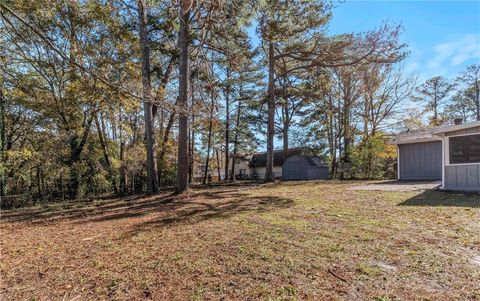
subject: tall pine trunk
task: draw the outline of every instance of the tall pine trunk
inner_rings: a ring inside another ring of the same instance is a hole
[[[154,131],[153,106],[151,96],[150,62],[150,48],[148,39],[147,24],[146,0],[138,0],[139,31],[142,57],[142,74],[144,110],[145,129],[147,158],[147,193],[153,193],[158,192],[159,185],[155,152],[155,140]]]
[[[119,192],[124,195],[127,191],[127,183],[126,168],[124,160],[125,158],[125,144],[123,130],[123,126],[122,111],[120,107],[119,114],[118,122],[119,126],[119,141],[120,145],[119,154],[119,158],[121,163],[120,170],[120,175]]]
[[[214,92],[212,89],[211,102],[211,106],[210,110],[208,134],[207,151],[207,155],[204,174],[203,181],[202,183],[205,185],[207,180],[209,165],[210,151],[211,147],[212,133],[213,122],[214,102]]]
[[[188,183],[192,183],[193,180],[194,164],[195,140],[195,129],[194,131],[195,116],[196,115],[192,114],[191,119],[190,129],[189,140],[189,174]],[[191,83],[191,108],[193,108],[195,102],[194,98],[193,83]]]
[[[230,140],[229,142],[230,126],[230,74],[230,70],[231,69],[227,68],[226,73],[226,81],[225,103],[226,107],[225,132],[225,181],[229,181],[229,148]]]
[[[268,60],[269,64],[268,71],[268,111],[267,134],[267,157],[265,177],[265,182],[270,182],[274,180],[273,170],[274,142],[274,125],[275,103],[274,61],[274,45],[271,40],[269,43],[269,51]]]
[[[286,160],[288,156],[289,142],[289,121],[288,110],[286,102],[284,103],[282,107],[283,113],[283,128],[282,132],[283,144],[283,158],[284,162]]]
[[[217,166],[217,173],[219,181],[221,181],[221,176],[220,163],[220,159],[218,149],[215,149],[216,156]]]
[[[336,154],[337,148],[335,143],[334,128],[334,114],[332,98],[330,92],[328,96],[327,107],[325,114],[326,122],[327,137],[328,139],[329,153],[331,160],[330,175],[332,178],[335,177],[336,171]]]
[[[0,158],[2,162],[6,162],[5,151],[6,147],[5,146],[6,133],[5,122],[5,105],[3,91],[3,87],[4,86],[0,87]],[[0,170],[0,196],[4,196],[6,193],[6,181],[5,172],[2,168],[2,170]]]
[[[180,14],[179,18],[180,25],[178,45],[180,51],[179,66],[179,96],[178,105],[182,110],[179,114],[178,152],[177,166],[176,193],[182,193],[188,190],[188,173],[189,169],[188,138],[188,117],[187,113],[188,109],[189,60],[188,62],[189,43],[188,39],[189,25],[189,10],[185,11],[183,5],[180,5]]]
[[[241,102],[242,101],[238,100],[237,111],[234,140],[233,145],[232,167],[231,172],[231,177],[232,181],[236,181],[235,174],[235,164],[237,155],[238,143],[239,129],[241,110]]]

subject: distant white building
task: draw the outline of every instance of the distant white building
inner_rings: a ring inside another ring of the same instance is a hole
[[[229,163],[229,176],[231,176],[232,168],[234,163],[235,179],[239,180],[246,179],[250,179],[249,163],[251,156],[249,155],[243,155],[238,154],[235,159],[235,162],[233,162],[233,157],[230,158]],[[207,173],[207,177],[210,176],[211,180],[214,181],[225,180],[225,159],[223,154],[219,154],[219,165],[217,162],[216,158],[212,158],[209,165],[209,169]],[[205,165],[199,164],[194,165],[194,181],[198,182],[202,182],[205,172]]]

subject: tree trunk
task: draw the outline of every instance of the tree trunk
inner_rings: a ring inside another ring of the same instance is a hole
[[[274,44],[270,40],[269,45],[269,52],[268,59],[269,63],[268,74],[268,112],[267,135],[267,157],[265,177],[265,182],[270,182],[274,180],[273,170],[274,152],[274,126],[275,104],[275,99],[274,64]]]
[[[364,135],[363,140],[366,144],[366,140],[367,142],[369,138],[369,129],[368,127],[370,118],[369,114],[370,108],[371,99],[370,97],[366,95],[364,101],[364,107],[363,124],[364,130],[363,128]]]
[[[352,140],[351,139],[351,135],[350,114],[350,107],[346,106],[345,110],[344,121],[344,159],[345,163],[350,161],[349,154]]]
[[[2,162],[6,162],[5,153],[5,140],[6,136],[5,119],[5,102],[3,92],[3,87],[0,87],[0,158]],[[4,196],[6,193],[6,182],[5,173],[2,168],[0,172],[0,196]]]
[[[207,180],[209,165],[209,161],[211,145],[212,132],[213,122],[214,102],[214,93],[212,89],[211,101],[210,116],[208,132],[207,152],[207,156],[206,161],[204,175],[202,183],[205,185]]]
[[[194,128],[195,118],[194,114],[192,114],[191,119],[190,129],[189,140],[189,178],[188,183],[192,183],[193,179],[194,165],[194,161],[195,141],[195,133]],[[193,109],[194,105],[194,100],[193,83],[191,86],[191,106]]]
[[[157,167],[155,153],[154,121],[152,108],[153,108],[151,93],[150,64],[150,50],[147,27],[147,23],[146,0],[138,0],[139,31],[142,56],[142,74],[144,110],[145,128],[147,159],[147,193],[154,193],[158,192],[158,182]]]
[[[163,138],[161,144],[159,156],[160,170],[159,168],[160,179],[164,173],[165,166],[165,162],[166,148],[169,140],[171,129],[173,125],[176,114],[173,111],[170,116],[168,121],[167,126],[165,129]]]
[[[347,165],[350,161],[350,149],[352,142],[351,136],[350,115],[350,102],[346,100],[343,119],[343,150],[344,152],[342,160],[341,159],[342,166],[340,174],[340,179],[345,179],[345,173]]]
[[[166,69],[160,84],[159,91],[159,96],[158,100],[160,103],[164,101],[165,90],[171,75],[173,71],[173,67],[174,67],[176,61],[176,57],[174,56],[172,57],[171,57],[170,61]],[[152,111],[153,118],[156,118],[156,115],[158,111],[158,106],[153,104]],[[163,114],[163,109],[162,112]]]
[[[188,190],[188,173],[189,169],[188,140],[188,117],[187,113],[188,109],[188,92],[189,64],[188,60],[189,44],[188,38],[189,26],[189,11],[184,11],[183,5],[180,5],[180,15],[179,19],[180,25],[178,45],[180,50],[179,69],[179,106],[182,110],[179,114],[178,152],[177,169],[176,193],[182,193]]]
[[[282,132],[283,144],[283,158],[284,162],[286,160],[288,156],[289,142],[289,121],[288,112],[286,106],[286,104],[284,104],[282,109],[284,110],[283,115],[283,128]]]
[[[189,169],[188,182],[191,183],[192,183],[193,179],[194,163],[194,159],[193,161],[194,155],[194,145],[195,133],[193,129],[190,130],[189,139]],[[194,118],[192,116],[192,123],[194,122]]]
[[[108,153],[108,151],[105,139],[103,128],[101,128],[101,126],[97,114],[95,117],[95,121],[99,138],[100,144],[101,145],[105,161],[108,173],[109,173],[110,180],[113,190],[115,194],[118,194],[118,190],[116,182],[115,176]]]
[[[119,158],[121,163],[120,170],[120,189],[119,189],[121,194],[125,194],[127,191],[127,185],[126,168],[124,162],[125,144],[123,136],[122,113],[121,108],[119,111],[119,144],[120,142]]]
[[[334,115],[332,97],[330,94],[328,97],[328,108],[326,113],[327,125],[327,133],[329,148],[329,152],[331,159],[331,164],[330,175],[332,178],[336,176],[336,168],[337,158],[336,153],[337,149],[335,141]]]
[[[233,151],[232,162],[231,177],[232,181],[236,181],[235,174],[235,165],[237,154],[238,141],[239,129],[241,110],[241,101],[240,99],[238,100],[237,111],[236,121],[235,130],[234,142]]]
[[[65,201],[64,184],[64,182],[63,169],[60,172],[60,181],[61,189],[60,187],[61,191],[62,201]]]
[[[70,153],[70,157],[66,165],[70,166],[70,178],[69,191],[70,199],[76,199],[80,197],[79,190],[81,178],[81,174],[77,170],[76,163],[80,162],[82,152],[87,141],[88,136],[90,132],[91,126],[93,122],[95,112],[94,111],[90,117],[89,117],[83,130],[81,138],[76,135],[77,134],[72,135],[69,141]]]
[[[220,162],[219,154],[218,149],[215,149],[216,154],[217,168],[217,173],[219,180],[220,181],[221,181],[221,177]]]
[[[230,70],[227,66],[226,75],[226,80],[225,105],[226,105],[225,134],[225,181],[229,181],[229,148],[230,140],[229,142],[230,126],[230,81]]]
[[[36,178],[37,188],[38,198],[41,199],[43,198],[43,193],[41,183],[41,172],[40,167],[38,164],[36,167]]]

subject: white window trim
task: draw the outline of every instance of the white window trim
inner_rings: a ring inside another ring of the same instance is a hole
[[[480,165],[480,162],[468,163],[450,163],[450,153],[449,148],[450,142],[450,138],[454,137],[469,136],[480,135],[480,133],[472,133],[468,134],[463,134],[451,136],[446,136],[445,143],[444,147],[442,148],[445,152],[445,156],[444,166],[448,167],[449,166],[456,166],[475,165]]]

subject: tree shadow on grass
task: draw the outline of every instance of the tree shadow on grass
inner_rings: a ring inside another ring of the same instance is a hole
[[[91,203],[67,203],[45,208],[29,208],[9,211],[2,215],[2,222],[27,222],[31,224],[41,224],[59,221],[71,221],[75,223],[100,222],[139,217],[154,213],[154,218],[138,226],[132,231],[137,231],[151,227],[171,225],[181,223],[195,223],[206,219],[224,217],[246,211],[265,211],[280,207],[287,207],[293,204],[292,200],[272,196],[258,197],[253,197],[238,190],[222,188],[197,191],[193,190],[186,196],[180,196],[169,194],[145,196],[136,196]]]
[[[457,207],[480,208],[480,195],[473,193],[459,193],[440,191],[431,191],[427,190],[399,204],[399,206],[432,206]]]
[[[161,227],[172,227],[180,225],[193,224],[213,219],[218,219],[227,218],[245,212],[265,212],[293,206],[294,202],[290,199],[273,196],[254,196],[256,197],[242,195],[224,199],[192,199],[180,200],[160,206],[154,209],[157,213],[153,218],[137,224],[126,234],[129,235],[134,235],[138,233]]]
[[[56,220],[73,219],[86,217],[91,215],[102,214],[108,211],[126,207],[130,204],[141,204],[151,199],[144,195],[137,195],[119,198],[103,198],[99,201],[97,200],[69,201],[61,203],[52,203],[41,207],[19,208],[2,212],[2,222],[26,222],[39,223]]]

